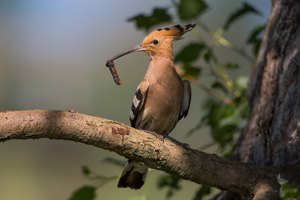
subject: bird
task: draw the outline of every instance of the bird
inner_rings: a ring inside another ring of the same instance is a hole
[[[138,86],[134,95],[130,111],[130,123],[133,128],[135,128],[156,133],[165,137],[172,131],[178,122],[180,120],[188,115],[191,99],[191,87],[188,80],[182,80],[176,70],[173,60],[173,42],[182,39],[182,36],[194,28],[197,24],[188,24],[183,26],[179,25],[157,29],[148,34],[141,43],[133,48],[122,53],[107,61],[108,63],[115,59],[130,53],[142,51],[146,52],[150,57],[150,63],[143,79]],[[120,188],[140,189],[144,184],[148,171],[148,167],[140,163],[129,159],[122,173],[117,186]]]

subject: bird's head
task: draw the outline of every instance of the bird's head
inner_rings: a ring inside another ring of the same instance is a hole
[[[195,24],[189,24],[184,26],[178,25],[171,27],[167,27],[162,29],[158,29],[152,32],[147,36],[143,40],[142,44],[137,46],[137,50],[141,50],[147,52],[151,57],[156,56],[168,57],[172,57],[173,53],[172,45],[173,41],[175,41],[181,39],[182,35],[191,30],[195,27]]]
[[[188,24],[184,26],[178,25],[177,25],[160,29],[158,29],[152,32],[147,36],[146,36],[141,44],[136,46],[135,47],[120,54],[109,60],[110,61],[114,60],[120,57],[128,54],[133,52],[144,51],[149,55],[152,57],[159,56],[172,58],[173,54],[173,52],[172,45],[173,41],[181,39],[182,35],[191,30],[195,27],[196,24]]]

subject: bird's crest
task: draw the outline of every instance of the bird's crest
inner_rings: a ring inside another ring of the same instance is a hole
[[[191,30],[197,25],[195,24],[188,24],[184,26],[182,26],[178,24],[179,25],[177,25],[170,27],[161,28],[154,31],[150,33],[147,37],[151,37],[156,38],[154,37],[161,36],[172,37],[176,40],[180,39],[182,35]]]
[[[141,46],[151,57],[156,56],[160,56],[172,58],[173,57],[173,53],[172,46],[173,41],[181,39],[181,36],[194,28],[196,24],[188,24],[184,26],[178,25],[177,25],[160,29],[158,29],[152,32],[147,36],[144,39],[141,45]]]

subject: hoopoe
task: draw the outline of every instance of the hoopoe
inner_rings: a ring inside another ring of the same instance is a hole
[[[151,60],[147,71],[144,78],[136,90],[132,103],[130,114],[130,122],[132,127],[139,129],[151,131],[164,136],[168,135],[173,129],[181,118],[187,116],[189,109],[191,98],[191,90],[190,83],[186,80],[182,80],[176,71],[173,61],[173,50],[172,45],[173,41],[181,39],[181,36],[195,27],[195,24],[189,24],[184,26],[178,25],[155,30],[145,37],[142,43],[126,52],[122,53],[107,61],[107,65],[117,58],[133,52],[144,51],[150,56]],[[140,189],[143,185],[149,169],[145,166],[132,160],[129,160],[123,171],[118,183],[118,187],[128,187],[132,189]]]

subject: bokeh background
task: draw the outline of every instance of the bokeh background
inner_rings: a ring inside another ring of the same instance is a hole
[[[115,85],[108,70],[105,66],[105,61],[116,54],[140,43],[147,33],[136,30],[134,24],[126,21],[131,17],[142,12],[149,13],[153,7],[162,6],[171,6],[170,1],[147,0],[142,1],[134,0],[28,0],[0,0],[0,107],[1,111],[12,110],[37,109],[72,109],[86,114],[99,116],[128,124],[128,116],[133,94],[147,67],[150,59],[143,53],[135,53],[118,60],[116,66],[124,83],[121,87]],[[0,144],[0,200],[37,200],[68,199],[74,190],[90,182],[84,178],[81,172],[81,166],[86,165],[98,173],[110,176],[120,175],[122,168],[100,161],[108,156],[123,159],[114,153],[83,144],[68,141],[42,140],[29,140],[9,141]],[[201,116],[201,109],[200,102],[207,96],[204,92],[193,85],[193,97],[189,115],[186,119],[181,121],[172,133],[173,137],[195,148],[208,144],[211,140],[205,130],[197,132],[190,137],[184,137],[186,133],[198,122]],[[156,186],[157,177],[163,172],[152,170],[143,189],[136,191],[120,189],[116,189],[117,179],[112,181],[97,190],[97,199],[165,199],[164,191],[159,191]],[[265,22],[270,12],[271,1],[253,0],[249,2],[261,12],[263,16],[247,17],[240,21],[229,31],[227,38],[236,45],[244,44],[246,35],[255,24]],[[202,20],[213,30],[217,30],[224,22],[229,13],[241,5],[241,0],[211,0],[207,2],[211,8]],[[184,188],[173,199],[190,199],[197,188],[196,184],[185,181]],[[226,59],[234,60],[239,59],[222,47],[217,52]],[[183,45],[186,40],[181,40],[175,44],[175,50]],[[195,35],[191,32],[184,37],[188,40],[193,40]],[[243,73],[250,73],[252,69],[244,69]],[[214,152],[214,148],[209,148],[206,152]],[[244,60],[236,60],[243,64]]]

